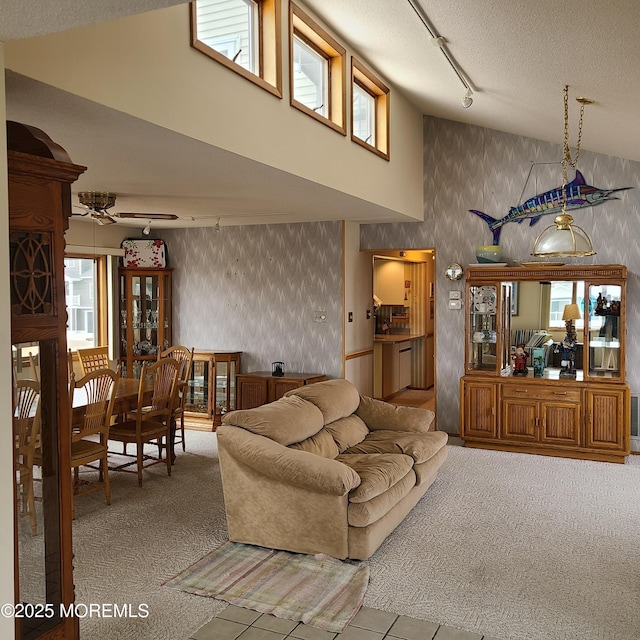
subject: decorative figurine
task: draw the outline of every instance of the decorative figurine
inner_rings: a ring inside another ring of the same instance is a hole
[[[528,370],[526,366],[529,354],[525,349],[524,343],[519,343],[514,351],[511,355],[511,359],[513,364],[513,375],[528,375]]]
[[[567,334],[556,350],[562,352],[561,363],[560,377],[571,378],[576,378],[575,357],[577,347],[577,343],[575,334],[567,333]]]
[[[534,377],[543,377],[544,373],[545,363],[545,348],[533,348],[533,361]]]

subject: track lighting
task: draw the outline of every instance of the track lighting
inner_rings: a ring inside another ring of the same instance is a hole
[[[143,235],[149,235],[150,233],[152,221],[150,219],[147,224],[143,229],[142,231]]]
[[[448,63],[466,90],[466,92],[462,100],[462,104],[463,108],[469,108],[473,103],[471,83],[459,65],[450,52],[448,48],[446,39],[442,36],[437,34],[435,29],[430,22],[423,9],[417,4],[416,0],[407,0],[409,4],[412,8],[432,39],[432,44],[439,48]]]

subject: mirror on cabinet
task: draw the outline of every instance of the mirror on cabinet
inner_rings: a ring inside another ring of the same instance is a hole
[[[16,541],[17,545],[19,602],[25,607],[25,614],[21,621],[20,638],[32,638],[60,624],[60,606],[62,602],[61,559],[59,540],[59,465],[57,455],[57,406],[56,387],[51,383],[56,377],[56,341],[46,340],[37,342],[17,343],[12,345],[13,397],[13,432],[15,444],[15,488],[17,519]],[[47,606],[47,617],[26,615],[33,609],[44,611]]]
[[[586,378],[624,380],[622,338],[624,317],[626,280],[619,269],[612,272],[606,268],[578,267],[553,268],[542,267],[534,270],[523,268],[471,268],[467,274],[467,373],[486,372],[496,375],[517,375],[555,379],[566,378],[582,380]]]

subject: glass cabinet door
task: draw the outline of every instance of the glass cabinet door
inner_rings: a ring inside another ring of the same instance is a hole
[[[622,302],[622,289],[620,285],[605,284],[601,285],[589,285],[587,298],[588,308],[588,322],[587,326],[589,346],[588,355],[588,373],[589,377],[610,378],[621,378],[622,357],[621,350],[620,322]]]
[[[239,371],[240,365],[240,352],[221,352],[215,352],[215,393],[214,426],[218,426],[221,422],[222,416],[229,411],[235,410],[236,406],[236,376]]]
[[[191,374],[188,382],[186,399],[185,410],[191,412],[205,415],[209,415],[209,374],[210,364],[209,360],[193,360]]]
[[[38,342],[12,344],[12,359],[14,383],[13,423],[15,447],[15,495],[18,518],[16,533],[19,587],[18,600],[25,607],[20,622],[20,639],[35,638],[61,623],[60,606],[62,602],[59,489],[61,477],[58,443],[60,435],[57,408],[57,342],[52,339]],[[48,612],[42,615],[28,614],[30,610]]]
[[[493,285],[486,285],[482,286],[470,286],[468,290],[469,294],[468,306],[469,312],[469,320],[467,370],[474,371],[495,372],[500,365],[500,359],[498,355],[498,327],[497,322],[498,296],[497,287]]]
[[[161,269],[153,270],[131,269],[120,269],[120,361],[122,365],[122,375],[126,377],[139,377],[144,362],[156,360],[158,353],[168,348],[171,344],[171,291],[170,270]]]

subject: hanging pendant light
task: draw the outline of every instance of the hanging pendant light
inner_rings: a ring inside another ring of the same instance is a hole
[[[573,217],[567,213],[567,165],[576,168],[580,153],[584,109],[585,105],[594,103],[592,99],[581,97],[575,98],[580,104],[580,112],[575,159],[572,159],[569,145],[568,110],[568,85],[564,86],[564,143],[562,163],[563,177],[561,197],[562,201],[561,212],[554,220],[554,224],[544,229],[537,237],[531,255],[538,257],[583,257],[595,255],[591,239],[585,230],[578,226],[573,224]]]
[[[542,231],[537,238],[534,244],[533,256],[556,257],[583,257],[590,256],[596,253],[593,249],[592,242],[585,230],[578,226],[573,224],[573,217],[567,213],[557,215],[554,221],[555,225],[551,225]]]

